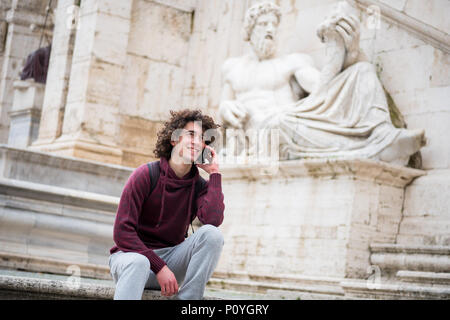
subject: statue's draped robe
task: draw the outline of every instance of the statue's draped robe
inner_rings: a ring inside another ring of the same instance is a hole
[[[262,125],[267,129],[279,129],[280,149],[280,159],[284,160],[304,158],[373,158],[396,139],[401,130],[394,127],[391,121],[387,102],[384,91],[379,81],[374,68],[370,63],[362,62],[350,66],[329,82],[327,86],[292,105],[282,110],[278,109],[268,116]]]

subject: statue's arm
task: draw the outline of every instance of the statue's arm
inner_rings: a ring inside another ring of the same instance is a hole
[[[332,32],[327,35],[326,48],[325,61],[324,66],[321,71],[318,89],[327,84],[337,75],[341,72],[344,66],[346,55],[346,51],[344,42],[337,32]]]
[[[315,68],[314,63],[312,57],[306,54],[300,53],[293,53],[288,56],[288,62],[291,66],[293,71],[293,75],[296,83],[299,87],[300,91],[297,95],[303,97],[307,93],[311,93],[317,85],[320,75],[320,71]]]
[[[325,86],[337,75],[344,69],[357,61],[359,54],[359,29],[356,31],[355,20],[349,18],[344,15],[335,15],[330,18],[328,18],[318,27],[317,34],[323,43],[325,43],[325,61],[324,66],[321,72],[318,88]],[[351,26],[348,21],[352,21]]]
[[[360,41],[360,21],[355,15],[351,14],[347,14],[342,16],[336,25],[336,29],[343,39],[346,50],[346,54],[343,66],[343,70],[344,69],[359,61],[367,61],[367,58],[361,50],[359,45]]]
[[[295,78],[298,84],[300,85],[301,89],[307,93],[309,93],[313,92],[318,85],[320,78],[320,71],[315,68],[316,67],[310,66],[304,66],[295,71]]]
[[[325,64],[321,73],[321,77],[319,87],[325,85],[338,74],[343,70],[355,63],[359,61],[367,61],[367,58],[361,50],[359,45],[360,35],[360,21],[355,15],[344,12],[338,12],[331,17],[326,19],[319,27],[317,33],[322,42],[326,43]]]

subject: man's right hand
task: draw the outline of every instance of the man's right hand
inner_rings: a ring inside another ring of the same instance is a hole
[[[169,297],[177,293],[178,291],[178,284],[176,279],[172,271],[165,265],[156,275],[157,280],[161,288],[161,295]]]

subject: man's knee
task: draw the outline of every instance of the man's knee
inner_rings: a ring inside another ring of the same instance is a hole
[[[197,232],[199,232],[201,237],[205,240],[208,246],[211,246],[217,248],[221,248],[224,244],[224,238],[219,228],[209,224],[206,224],[199,228]]]
[[[142,272],[149,273],[150,271],[150,263],[148,259],[148,258],[141,254],[132,252],[128,252],[130,253],[125,253],[123,259],[122,263],[124,270],[125,268],[130,269],[137,270]]]

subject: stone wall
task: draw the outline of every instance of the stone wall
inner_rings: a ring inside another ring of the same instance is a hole
[[[13,83],[18,79],[25,60],[30,53],[38,49],[41,37],[46,11],[47,1],[17,0],[7,0],[0,3],[0,41],[2,42],[0,46],[0,118],[0,143],[6,143],[9,135],[9,118],[8,113],[12,108],[14,92]],[[48,19],[46,33],[51,33],[52,21]],[[41,47],[47,46],[47,41],[43,38]],[[2,32],[7,32],[6,37],[2,38]],[[34,24],[34,28],[30,27]],[[54,7],[55,3],[51,5]]]
[[[361,46],[371,62],[376,65],[381,81],[401,112],[408,128],[424,128],[429,142],[421,151],[423,167],[429,174],[419,178],[406,188],[403,215],[397,242],[407,244],[422,244],[449,245],[450,241],[450,138],[446,133],[450,119],[450,76],[449,39],[450,25],[447,17],[450,9],[450,3],[444,0],[428,1],[412,0],[384,1],[351,1],[359,10],[362,23]],[[249,50],[248,44],[243,41],[241,29],[245,10],[256,1],[198,1],[190,50],[183,100],[184,105],[198,105],[215,114],[220,100],[220,66],[227,57],[241,55]],[[318,68],[323,67],[324,47],[316,35],[315,29],[337,0],[294,1],[277,0],[283,15],[278,33],[281,53],[301,51],[312,55]],[[379,21],[368,20],[368,8],[372,5],[380,10]]]
[[[372,62],[377,66],[382,82],[401,112],[409,128],[425,128],[428,144],[421,151],[423,166],[428,174],[415,180],[406,190],[402,221],[397,242],[403,244],[450,245],[450,204],[449,200],[450,188],[450,141],[447,132],[450,121],[450,73],[449,37],[450,25],[447,17],[450,7],[449,1],[430,1],[404,0],[402,1],[379,1],[391,6],[386,9],[394,11],[391,15],[400,17],[397,21],[381,19],[380,28],[367,33],[362,43]],[[436,42],[436,38],[446,39],[446,47],[443,43]]]
[[[153,1],[138,0],[133,2],[131,17],[130,33],[126,55],[119,105],[119,127],[117,141],[123,152],[122,162],[127,165],[135,167],[147,161],[152,155],[152,149],[156,141],[156,133],[160,126],[160,122],[166,119],[169,114],[169,109],[174,110],[180,109],[186,65],[192,26],[193,10],[189,8],[177,7]]]
[[[250,50],[248,43],[243,41],[242,24],[246,10],[255,0],[154,0],[114,1],[110,0],[81,1],[78,29],[63,29],[68,17],[64,9],[77,1],[59,0],[54,43],[60,47],[52,53],[49,75],[52,79],[46,91],[39,140],[34,149],[134,167],[153,158],[152,151],[161,122],[168,118],[170,109],[185,107],[199,107],[216,118],[221,91],[221,67],[226,58],[241,55]],[[450,28],[446,14],[449,10],[449,2],[445,0],[424,1],[418,0],[377,1],[373,0],[351,0],[352,5],[358,8],[362,22],[361,45],[371,62],[377,66],[380,78],[404,117],[409,128],[425,128],[429,144],[422,149],[423,168],[428,171],[428,175],[417,179],[406,188],[403,214],[397,242],[404,243],[449,244],[450,206],[448,195],[450,191],[450,143],[445,131],[450,120],[449,100],[450,92],[448,32]],[[29,30],[29,23],[37,17],[30,11],[44,12],[46,1],[7,1],[2,3],[2,17],[9,17],[8,35],[4,51],[0,56],[3,61],[0,80],[1,128],[7,136],[8,124],[7,112],[12,104],[12,82],[17,75],[21,61],[35,47],[38,37]],[[276,0],[283,14],[279,30],[280,54],[301,51],[312,55],[318,68],[323,67],[324,47],[316,35],[316,28],[337,0]],[[368,22],[368,9],[372,4],[380,10],[381,18],[371,27]],[[18,10],[4,14],[10,7]]]
[[[222,169],[225,200],[225,219],[221,228],[225,238],[224,250],[216,271],[235,278],[237,272],[249,276],[261,275],[279,277],[283,276],[306,275],[315,277],[354,278],[364,278],[369,267],[370,255],[369,247],[371,243],[395,243],[401,217],[401,212],[404,195],[404,186],[425,172],[418,170],[394,166],[371,160],[338,161],[333,160],[282,160],[275,175],[262,175],[258,165],[250,165],[245,168],[233,165],[224,165]]]

